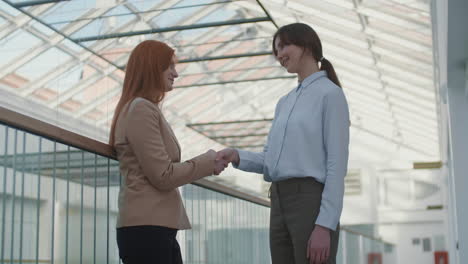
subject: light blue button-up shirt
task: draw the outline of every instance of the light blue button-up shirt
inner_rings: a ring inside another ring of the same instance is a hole
[[[347,102],[342,89],[329,80],[323,70],[309,76],[296,88],[280,99],[276,107],[275,114],[264,151],[259,153],[239,150],[240,163],[237,168],[245,171],[263,174],[266,181],[279,181],[291,178],[312,177],[324,184],[320,212],[315,223],[336,231],[343,205],[344,187],[344,180],[347,170],[350,120]]]

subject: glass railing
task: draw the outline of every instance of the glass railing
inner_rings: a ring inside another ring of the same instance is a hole
[[[66,140],[54,138],[49,132],[39,135],[36,124],[30,131],[27,124],[20,129],[3,120],[0,124],[0,263],[59,263],[74,264],[91,263],[95,264],[112,263],[120,263],[117,250],[115,226],[118,209],[117,204],[118,193],[121,180],[117,161],[110,155],[82,139],[73,139],[71,144],[65,144]],[[268,238],[269,212],[268,202],[258,198],[207,181],[203,181],[180,188],[192,226],[191,230],[179,232],[178,237],[185,264],[201,264],[222,263],[231,264],[271,263]],[[392,245],[342,228],[340,235],[340,246],[337,263],[348,264],[373,263],[393,263],[394,249]],[[85,150],[70,145],[84,145],[91,145]],[[51,125],[44,125],[41,129],[52,129]]]
[[[372,237],[349,230],[346,227],[341,229],[340,236],[339,249],[337,257],[337,264],[394,264],[397,262],[396,257],[396,253],[394,245]]]
[[[0,258],[5,263],[119,263],[115,229],[117,213],[117,200],[120,181],[118,162],[110,158],[76,148],[39,136],[4,125],[0,125]],[[268,243],[268,227],[269,207],[254,203],[196,185],[188,185],[181,188],[183,199],[192,224],[192,230],[179,232],[178,238],[185,263],[270,263]]]

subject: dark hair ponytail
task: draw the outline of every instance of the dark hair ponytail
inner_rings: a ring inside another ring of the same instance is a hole
[[[311,27],[306,24],[302,23],[295,23],[283,26],[274,34],[272,46],[273,46],[273,52],[276,57],[277,51],[275,47],[275,41],[278,36],[283,44],[293,44],[300,47],[304,48],[306,51],[310,52],[316,61],[321,63],[320,70],[325,70],[329,79],[338,86],[341,87],[341,85],[339,81],[333,66],[330,61],[323,57],[322,47],[320,39],[315,31]]]
[[[322,58],[320,62],[321,63],[320,67],[320,70],[325,70],[329,79],[338,86],[341,87],[341,84],[337,76],[333,66],[330,61],[323,57]]]

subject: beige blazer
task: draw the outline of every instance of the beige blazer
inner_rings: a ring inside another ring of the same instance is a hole
[[[192,182],[205,176],[212,175],[215,161],[206,154],[203,154],[185,162],[181,162],[181,151],[177,140],[171,128],[157,105],[143,98],[136,98],[124,107],[117,121],[115,129],[115,141],[114,145],[120,165],[120,171],[123,180],[119,195],[119,212],[117,227],[145,225],[154,225],[168,227],[176,229],[187,229],[191,227],[179,192],[177,187]]]

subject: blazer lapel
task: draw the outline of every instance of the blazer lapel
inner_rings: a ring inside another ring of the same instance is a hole
[[[162,117],[163,121],[168,129],[174,142],[175,142],[178,149],[179,156],[179,160],[181,160],[181,148],[177,139],[171,127],[167,121],[164,117],[163,115]]]
[[[168,129],[173,140],[176,144],[178,151],[178,157],[180,162],[181,158],[181,148],[177,139],[170,125],[165,118],[162,112],[162,111],[156,103],[156,107],[159,112],[159,113],[162,118],[164,124],[167,128]]]

